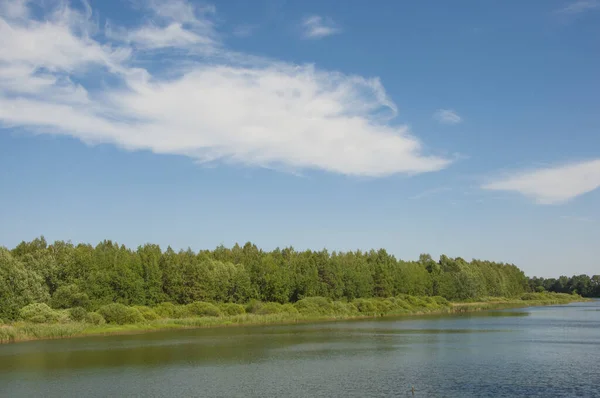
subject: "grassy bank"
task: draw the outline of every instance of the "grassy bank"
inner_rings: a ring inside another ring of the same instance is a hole
[[[216,304],[201,302],[184,305],[174,305],[170,303],[163,303],[155,307],[128,307],[118,304],[112,304],[101,307],[95,312],[89,312],[82,308],[54,310],[43,304],[34,304],[21,309],[21,320],[0,324],[0,343],[6,343],[32,340],[76,337],[80,336],[124,334],[174,329],[283,324],[351,319],[387,316],[401,316],[431,314],[447,314],[533,306],[563,304],[586,300],[576,295],[545,293],[530,294],[517,298],[500,298],[490,297],[470,302],[452,303],[441,297],[425,297],[403,296],[384,299],[358,299],[351,302],[332,301],[321,297],[306,298],[294,304],[263,303],[254,301],[243,305],[229,303],[225,304]]]

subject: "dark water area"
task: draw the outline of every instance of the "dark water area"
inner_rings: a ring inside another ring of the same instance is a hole
[[[0,346],[0,397],[352,397],[412,397],[411,386],[415,388],[414,397],[600,397],[600,301],[559,306],[541,307],[457,315],[351,321],[300,325],[187,330],[131,335],[30,342]]]

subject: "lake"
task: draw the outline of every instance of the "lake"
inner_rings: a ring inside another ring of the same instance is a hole
[[[105,337],[91,337],[0,345],[0,397],[344,397],[410,397],[413,385],[415,397],[600,397],[600,301],[559,306],[530,308],[458,315],[347,321],[312,324],[185,330]]]

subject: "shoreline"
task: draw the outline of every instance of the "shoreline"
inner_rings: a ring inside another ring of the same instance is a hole
[[[31,341],[75,338],[141,334],[173,330],[203,329],[231,327],[286,325],[372,319],[414,317],[448,315],[456,315],[496,310],[556,305],[565,305],[576,302],[588,302],[593,300],[574,296],[572,300],[557,299],[537,300],[507,300],[468,302],[452,302],[445,308],[429,310],[424,309],[399,313],[373,314],[350,314],[344,315],[328,314],[312,315],[290,314],[285,313],[262,315],[250,314],[216,317],[194,317],[175,319],[170,318],[151,321],[145,323],[92,325],[80,322],[73,322],[62,324],[40,324],[17,322],[10,325],[0,325],[0,344],[7,344]]]

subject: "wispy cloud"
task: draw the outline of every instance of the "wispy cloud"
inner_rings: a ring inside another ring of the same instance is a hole
[[[462,120],[461,116],[453,110],[449,109],[438,109],[434,114],[434,119],[438,121],[439,123],[444,124],[451,125],[460,123]]]
[[[4,15],[8,18],[12,18],[16,19],[21,18],[25,18],[29,16],[29,11],[28,4],[30,0],[2,0],[0,3],[0,15]]]
[[[128,26],[100,28],[105,25],[91,20],[91,10],[79,11],[62,2],[56,7],[29,14],[26,2],[14,12],[0,15],[0,127],[21,127],[36,133],[66,135],[91,143],[110,143],[128,150],[148,150],[161,154],[175,154],[187,156],[199,162],[223,162],[288,170],[316,169],[348,175],[382,176],[400,173],[413,174],[441,170],[452,162],[447,158],[426,154],[420,141],[407,126],[392,123],[397,109],[378,78],[368,78],[319,69],[313,65],[299,65],[232,51],[225,47],[211,19],[214,7],[199,8],[185,1],[152,1],[146,2],[138,22]],[[2,8],[9,2],[1,0]]]
[[[600,9],[600,0],[579,0],[577,1],[571,2],[565,6],[557,10],[558,13],[564,14],[575,15],[583,13],[591,10]]]
[[[514,191],[526,196],[541,204],[561,204],[581,195],[592,191],[600,187],[600,159],[589,161],[569,164],[565,165],[522,172],[489,183],[482,186],[485,190]]]
[[[302,23],[303,29],[303,37],[310,39],[318,39],[340,33],[342,29],[334,22],[330,18],[326,18],[317,15],[313,15],[308,17],[304,19]]]

